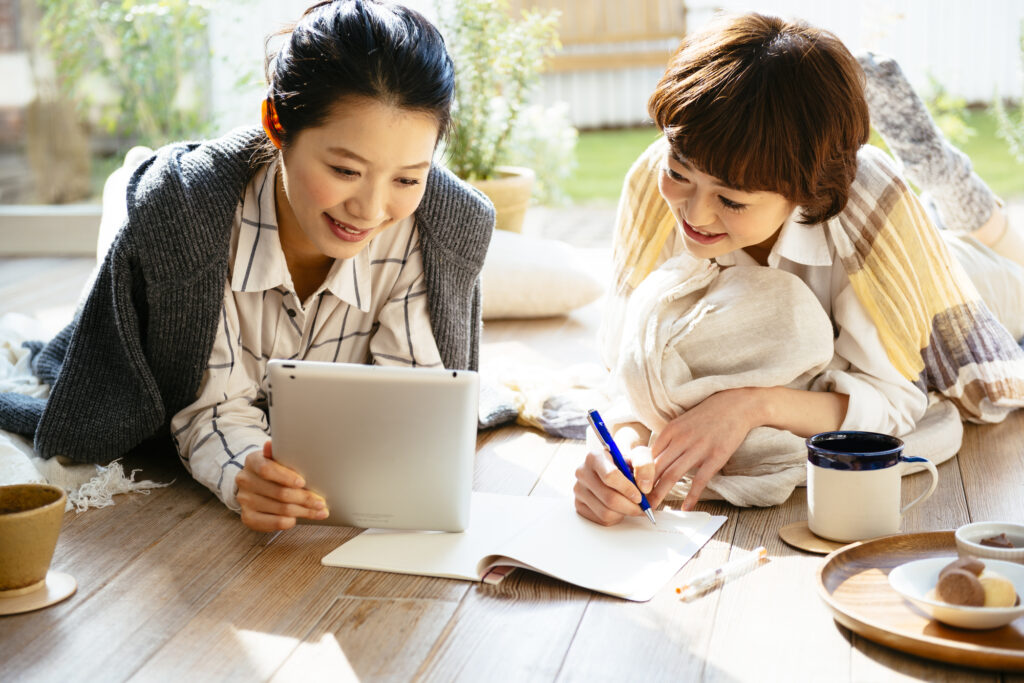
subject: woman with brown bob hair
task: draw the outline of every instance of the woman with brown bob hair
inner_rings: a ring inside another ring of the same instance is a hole
[[[649,114],[664,134],[641,155],[628,174],[619,207],[614,248],[614,279],[602,327],[602,353],[624,401],[608,408],[617,444],[629,452],[638,484],[634,487],[596,444],[577,471],[576,506],[581,516],[606,525],[640,513],[638,486],[654,507],[673,494],[692,510],[702,495],[746,506],[781,503],[804,478],[803,438],[838,429],[889,433],[912,441],[921,423],[950,458],[959,446],[963,419],[996,423],[1024,402],[1024,354],[1016,341],[1024,335],[1024,271],[997,199],[970,169],[969,161],[942,138],[894,63],[868,55],[858,61],[834,34],[800,23],[749,13],[719,18],[703,31],[684,40],[649,101]],[[935,192],[928,207],[911,191],[890,156],[867,144],[873,122],[919,187]],[[994,277],[1003,297],[990,296]]]
[[[857,153],[869,138],[869,111],[863,93],[863,73],[857,61],[833,34],[750,14],[725,25],[722,30],[702,33],[689,40],[674,56],[647,105],[651,116],[676,155],[732,188],[744,191],[766,191],[777,193],[802,207],[801,223],[818,224],[842,211],[857,170]],[[813,92],[806,90],[811,82],[816,86]]]

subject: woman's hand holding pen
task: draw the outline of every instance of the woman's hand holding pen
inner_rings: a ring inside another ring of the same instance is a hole
[[[607,526],[618,524],[624,517],[644,514],[639,506],[641,498],[640,492],[647,493],[651,490],[655,469],[651,456],[651,449],[643,445],[647,441],[637,432],[643,427],[630,425],[619,429],[615,435],[633,469],[637,484],[633,485],[616,467],[609,454],[589,430],[587,438],[588,452],[583,464],[576,470],[576,483],[574,487],[575,505],[578,514],[591,521]],[[654,507],[658,504],[648,496],[649,503]]]
[[[267,440],[262,451],[253,451],[246,457],[244,469],[236,476],[238,492],[236,497],[241,507],[241,519],[245,525],[255,530],[267,532],[289,529],[295,525],[297,518],[322,519],[328,515],[325,500],[320,496],[305,489],[305,483],[299,474],[273,460],[271,441]]]
[[[683,504],[684,510],[693,510],[708,482],[728,461],[757,423],[757,393],[746,389],[733,389],[714,394],[667,424],[649,448],[642,446],[649,440],[640,433],[647,431],[639,424],[618,429],[614,436],[626,452],[638,484],[634,487],[615,466],[601,444],[592,440],[588,431],[588,453],[582,465],[577,469],[574,489],[576,510],[582,516],[601,525],[617,525],[624,517],[639,515],[639,490],[646,494],[651,508],[657,508],[682,476],[694,470],[692,484]]]

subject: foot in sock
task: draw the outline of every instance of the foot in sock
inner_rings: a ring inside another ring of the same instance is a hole
[[[865,92],[873,125],[902,165],[907,177],[931,195],[944,227],[955,231],[971,233],[987,223],[997,205],[996,197],[982,179],[973,172],[969,158],[949,143],[935,125],[926,107],[905,78],[899,66],[894,60],[871,53],[863,53],[857,57],[867,77]]]

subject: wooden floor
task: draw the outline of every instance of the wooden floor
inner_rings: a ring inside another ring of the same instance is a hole
[[[729,519],[704,549],[649,603],[632,603],[602,596],[527,572],[516,572],[499,586],[321,567],[319,559],[358,531],[307,526],[271,536],[249,531],[206,490],[194,482],[176,462],[141,458],[129,465],[144,468],[143,477],[175,483],[146,495],[119,496],[116,506],[67,514],[52,566],[77,578],[79,591],[67,601],[39,612],[0,618],[0,681],[288,681],[292,680],[433,681],[1024,681],[1024,676],[960,668],[910,656],[873,643],[837,625],[814,587],[822,558],[795,550],[779,541],[778,528],[807,517],[803,488],[782,506],[743,510],[723,504],[703,504],[701,508]],[[940,466],[939,491],[905,517],[906,531],[951,529],[973,520],[1024,520],[1024,412],[997,426],[967,426],[962,454]],[[570,495],[572,473],[583,453],[582,443],[551,438],[530,429],[512,427],[480,433],[474,489],[513,494]],[[487,324],[482,352],[484,369],[513,347],[523,347],[555,366],[597,358],[593,337],[598,311],[594,305],[563,319]],[[0,311],[46,312],[55,319],[70,310],[93,264],[85,259],[0,260]],[[687,578],[763,544],[769,549],[770,563],[693,603],[680,603],[672,589]],[[926,482],[915,474],[905,481],[904,496],[916,496]]]

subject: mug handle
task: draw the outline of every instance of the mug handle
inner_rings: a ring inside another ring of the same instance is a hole
[[[922,494],[902,508],[900,512],[901,517],[905,513],[912,507],[928,498],[933,493],[937,486],[938,480],[938,474],[935,465],[928,459],[914,456],[910,457],[899,456],[902,463],[921,463],[929,472],[931,476],[931,483],[929,488]]]

